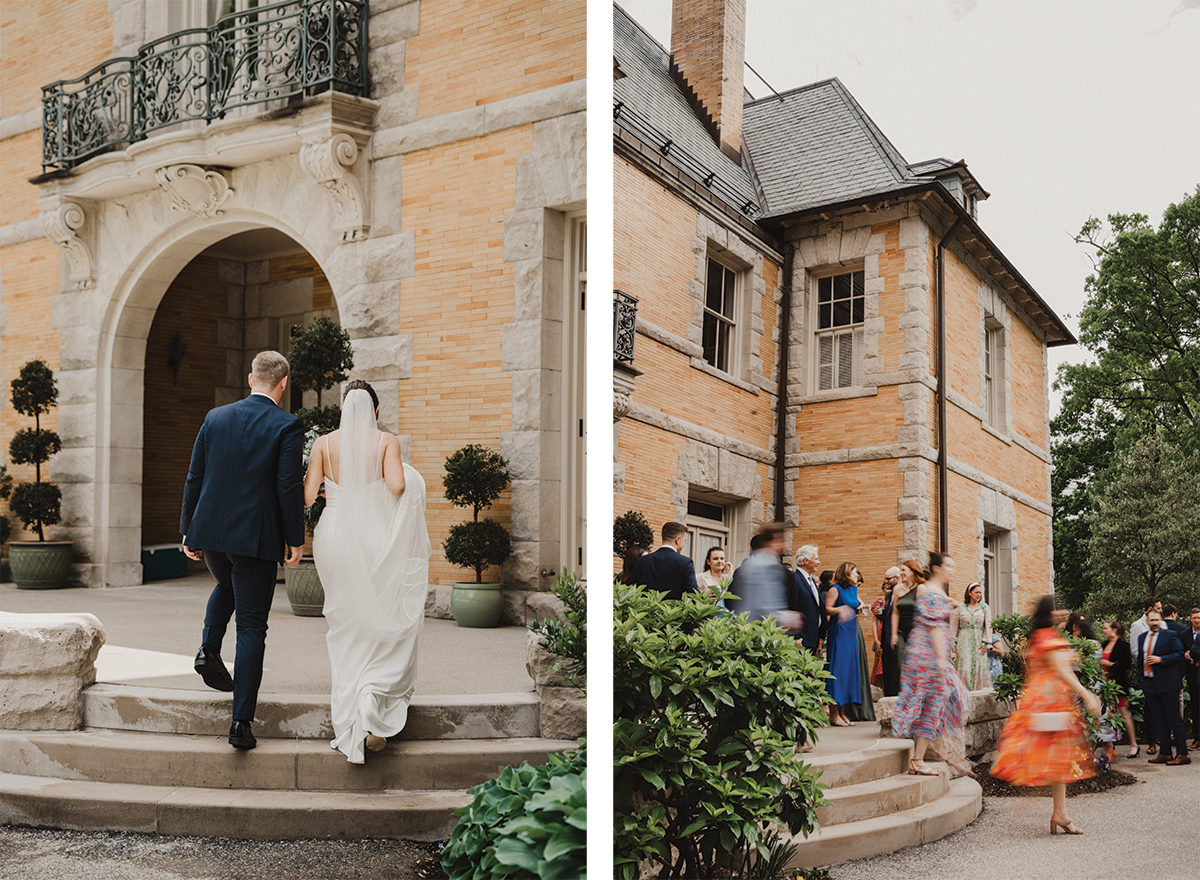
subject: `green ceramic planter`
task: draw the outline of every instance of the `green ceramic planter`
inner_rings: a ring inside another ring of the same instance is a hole
[[[501,584],[495,583],[454,582],[452,585],[451,606],[457,624],[462,627],[484,628],[497,626],[501,620],[502,602]]]
[[[323,616],[324,591],[312,557],[304,557],[295,568],[284,566],[286,592],[294,614],[298,616]]]
[[[52,589],[65,586],[70,575],[73,543],[69,541],[10,542],[10,567],[13,580],[19,589]]]

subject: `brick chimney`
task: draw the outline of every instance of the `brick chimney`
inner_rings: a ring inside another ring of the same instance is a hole
[[[697,113],[723,151],[740,164],[741,160],[745,49],[745,24],[746,0],[673,0],[671,41],[672,69]]]

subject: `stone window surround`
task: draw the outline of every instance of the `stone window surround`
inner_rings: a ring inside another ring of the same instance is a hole
[[[806,398],[813,401],[846,399],[877,394],[877,388],[867,388],[865,380],[865,369],[867,300],[873,300],[874,314],[878,315],[879,290],[867,295],[865,291],[865,258],[863,261],[851,260],[823,269],[808,269],[806,299],[808,312],[805,319],[807,326],[811,328],[812,350],[807,356],[812,360],[808,363],[809,381]],[[829,335],[855,325],[848,325],[823,329],[819,328],[818,303],[819,280],[864,271],[864,322],[860,325],[862,329],[862,350],[856,353],[856,359],[865,362],[855,372],[860,372],[863,380],[861,384],[819,390],[819,347],[815,342],[820,336]],[[882,326],[875,333],[882,333]],[[876,352],[879,347],[876,339]]]
[[[992,603],[993,617],[1017,611],[1020,579],[1017,565],[1019,538],[1014,498],[980,485],[976,523],[977,566],[974,579],[982,583],[984,575],[983,542],[985,534],[994,540],[993,548],[998,584],[994,585],[1000,598]]]
[[[726,507],[732,507],[727,556],[735,567],[748,553],[749,539],[765,520],[766,506],[761,500],[763,486],[758,474],[758,462],[729,449],[690,437],[677,457],[677,474],[671,481],[671,504],[676,522],[686,522],[688,518],[688,500],[694,494],[699,493],[708,498],[719,498]]]
[[[732,231],[701,212],[697,212],[697,226],[690,245],[695,259],[693,277],[689,284],[689,292],[693,299],[691,320],[687,328],[687,341],[692,349],[690,366],[752,393],[769,377],[765,374],[761,354],[765,322],[754,305],[762,302],[766,289],[763,267],[763,254]],[[727,372],[718,369],[703,359],[703,328],[707,287],[708,264],[711,259],[737,272],[737,285],[734,328],[730,355],[733,368]]]
[[[1008,444],[1013,436],[1011,405],[1012,396],[1009,345],[1012,317],[1004,297],[990,285],[982,283],[977,286],[977,295],[980,317],[978,324],[979,354],[978,358],[979,388],[977,402],[981,427]],[[985,366],[986,337],[988,330],[999,330],[998,370],[994,380],[997,384],[996,391],[1002,410],[996,417],[989,417],[986,395]]]

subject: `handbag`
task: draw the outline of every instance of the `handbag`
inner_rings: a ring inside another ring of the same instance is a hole
[[[1072,726],[1074,713],[1065,711],[1061,712],[1044,712],[1032,713],[1030,729],[1040,732],[1053,732],[1070,730]]]

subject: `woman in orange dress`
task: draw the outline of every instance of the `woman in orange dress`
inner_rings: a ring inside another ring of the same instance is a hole
[[[1073,652],[1054,625],[1066,619],[1067,611],[1056,611],[1054,596],[1043,596],[1031,620],[1033,633],[1026,651],[1026,673],[1025,686],[1017,708],[1006,723],[998,745],[998,755],[991,772],[992,776],[1020,786],[1050,785],[1052,794],[1051,834],[1060,829],[1071,835],[1083,833],[1071,823],[1066,811],[1066,782],[1095,775],[1092,757],[1086,745],[1084,722],[1071,698],[1072,691],[1078,695],[1095,716],[1100,712],[1100,699],[1080,683],[1072,670]]]

